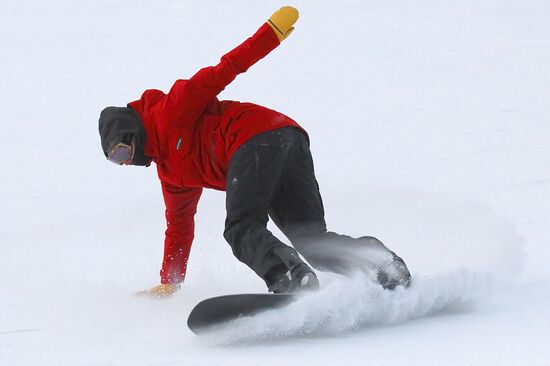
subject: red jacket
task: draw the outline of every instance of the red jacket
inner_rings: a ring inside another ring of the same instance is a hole
[[[219,65],[203,68],[188,80],[177,80],[167,95],[159,90],[146,90],[140,100],[127,104],[141,116],[147,136],[144,152],[156,163],[165,201],[167,225],[163,265],[161,271],[161,284],[183,282],[188,258],[194,235],[194,216],[203,187],[224,190],[228,164],[233,153],[247,140],[260,133],[287,126],[299,127],[297,123],[285,115],[258,105],[233,101],[220,101],[215,97],[241,73],[245,71],[279,45],[279,39],[266,22],[253,36],[222,57]]]

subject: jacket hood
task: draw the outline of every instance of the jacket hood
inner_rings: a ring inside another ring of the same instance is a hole
[[[165,93],[159,90],[155,89],[149,89],[142,94],[141,98],[135,101],[128,103],[128,107],[132,108],[135,111],[140,115],[142,115],[152,109],[152,107],[156,105],[161,99],[165,97]]]
[[[132,164],[135,165],[144,165],[148,166],[152,159],[144,155],[144,151],[147,135],[139,114],[131,108],[127,107],[107,107],[101,112],[99,122],[99,131],[103,153],[106,157],[113,147],[124,140],[128,136],[136,137],[136,147]]]
[[[166,96],[162,91],[154,89],[149,89],[144,92],[139,100],[131,102],[127,105],[131,110],[135,111],[140,118],[141,124],[145,131],[147,138],[147,142],[144,146],[144,153],[157,162],[160,157],[157,129],[153,121],[153,113],[154,107]]]

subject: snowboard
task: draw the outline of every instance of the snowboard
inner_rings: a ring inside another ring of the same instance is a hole
[[[245,317],[253,316],[261,312],[278,308],[283,307],[299,299],[300,295],[291,293],[277,294],[267,293],[265,294],[237,294],[214,297],[203,300],[195,306],[188,317],[187,324],[191,331],[198,335],[206,333],[216,327],[230,321]]]

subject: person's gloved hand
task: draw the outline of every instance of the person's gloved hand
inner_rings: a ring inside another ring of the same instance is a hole
[[[293,7],[289,6],[285,6],[276,11],[269,19],[268,22],[271,27],[275,32],[277,36],[281,42],[290,35],[290,34],[294,29],[293,25],[295,24],[299,17],[299,13],[297,9]]]
[[[141,291],[136,294],[142,296],[147,296],[155,298],[166,298],[171,296],[181,288],[181,286],[178,282],[173,284],[161,284],[154,287],[150,289]]]

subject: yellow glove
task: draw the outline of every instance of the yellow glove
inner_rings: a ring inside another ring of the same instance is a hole
[[[171,296],[181,288],[181,286],[178,282],[177,284],[161,284],[154,287],[150,289],[141,291],[136,294],[142,296],[147,296],[155,298],[166,298]]]
[[[271,27],[275,32],[281,43],[294,29],[293,25],[295,24],[299,17],[299,13],[297,9],[289,6],[285,6],[276,11],[269,19],[268,22]]]

